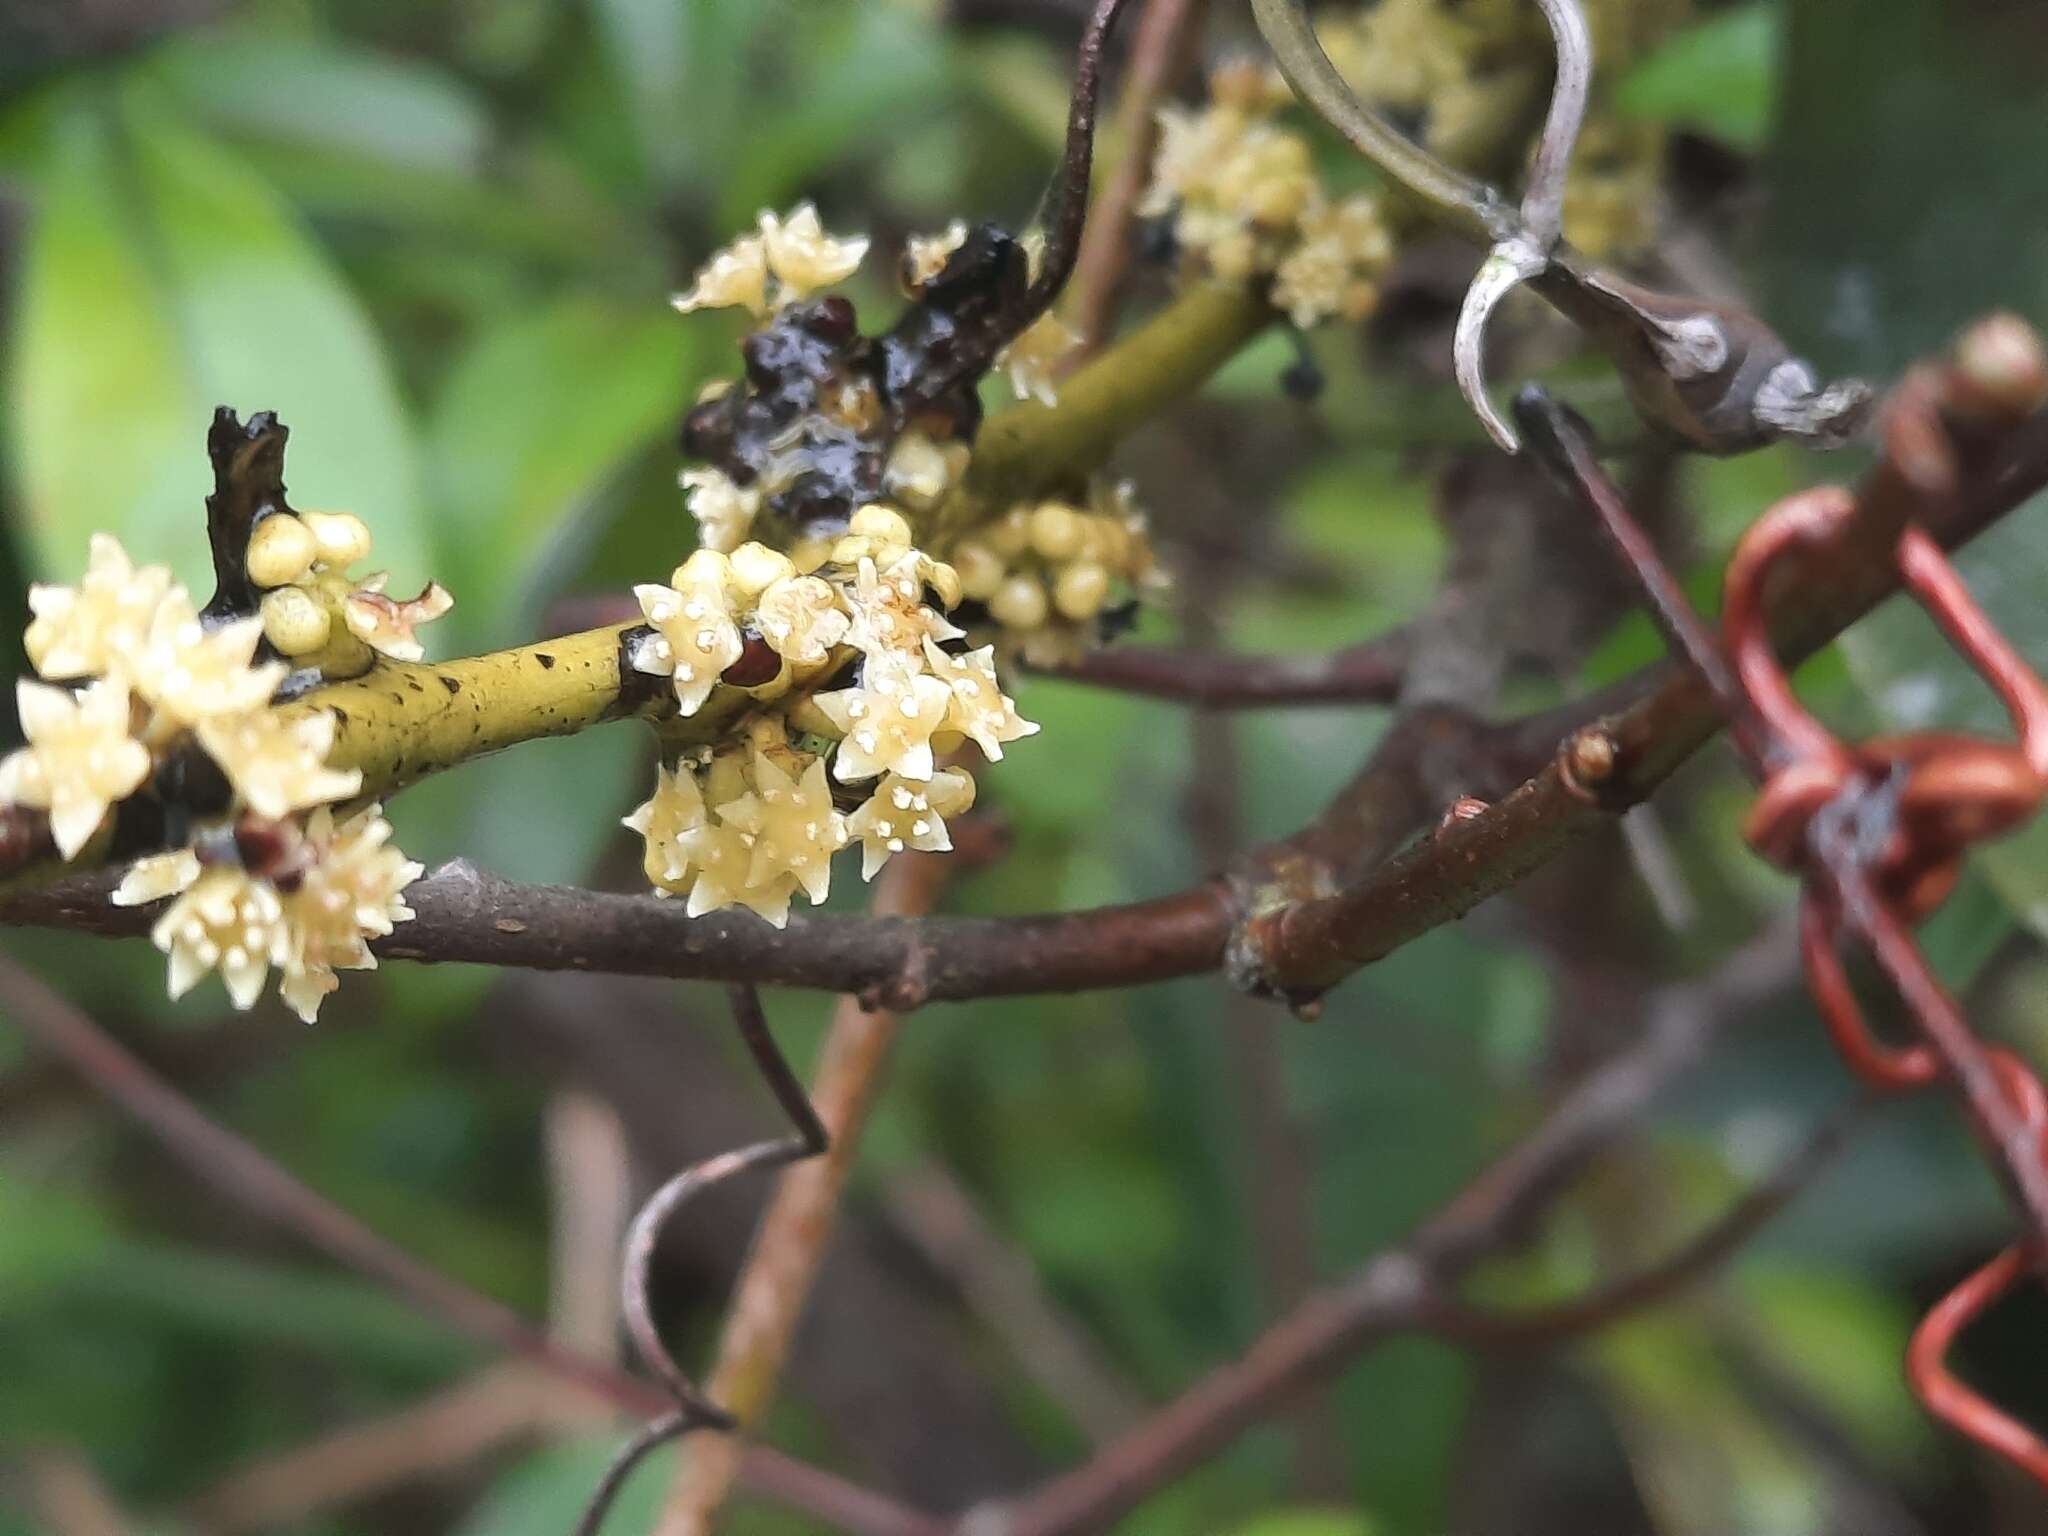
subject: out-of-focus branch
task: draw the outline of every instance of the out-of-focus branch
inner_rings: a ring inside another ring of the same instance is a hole
[[[1121,158],[1096,201],[1083,232],[1079,256],[1069,285],[1071,322],[1086,349],[1099,348],[1114,324],[1117,295],[1127,268],[1136,206],[1145,186],[1157,137],[1156,109],[1196,41],[1206,0],[1147,0],[1137,22],[1118,115]]]
[[[472,1290],[423,1264],[308,1187],[249,1143],[207,1117],[51,989],[10,960],[0,956],[0,1013],[93,1081],[111,1101],[150,1131],[191,1172],[258,1214],[300,1235],[331,1258],[389,1287],[418,1310],[579,1390],[591,1401],[645,1416],[670,1406],[662,1392],[610,1366],[566,1351],[501,1303]],[[749,1487],[851,1532],[877,1536],[925,1536],[935,1528],[928,1518],[824,1472],[763,1449],[749,1449],[741,1477]]]
[[[1047,670],[1054,675],[1116,691],[1192,704],[1202,708],[1257,708],[1307,704],[1385,704],[1397,698],[1414,645],[1410,630],[1398,628],[1357,645],[1319,655],[1242,655],[1183,651],[1168,647],[1119,645],[1088,652],[1076,660]]]
[[[1265,1332],[1241,1358],[1208,1374],[1148,1421],[1081,1466],[1010,1504],[970,1512],[957,1529],[1011,1536],[1057,1536],[1109,1527],[1156,1489],[1208,1459],[1303,1388],[1328,1376],[1371,1344],[1398,1332],[1428,1331],[1460,1278],[1482,1259],[1504,1253],[1524,1238],[1534,1220],[1587,1162],[1635,1123],[1663,1088],[1695,1064],[1720,1024],[1788,984],[1795,973],[1784,934],[1774,934],[1742,951],[1713,980],[1659,994],[1640,1040],[1585,1079],[1530,1133],[1479,1175],[1403,1244],[1378,1254],[1334,1287],[1318,1292]]]
[[[686,1441],[681,1467],[656,1526],[657,1536],[707,1536],[738,1475],[744,1434],[759,1425],[780,1383],[794,1337],[836,1223],[839,1204],[898,1031],[899,1017],[890,1011],[867,1009],[850,996],[835,1009],[809,1098],[830,1140],[823,1153],[793,1166],[781,1176],[731,1300],[706,1395],[736,1421],[733,1433]],[[913,853],[890,862],[875,890],[874,909],[881,916],[916,917],[929,909],[949,875],[948,859]]]

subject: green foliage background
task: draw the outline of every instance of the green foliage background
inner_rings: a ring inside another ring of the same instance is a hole
[[[203,427],[215,402],[283,414],[296,500],[363,513],[399,589],[438,576],[460,601],[436,638],[445,655],[530,637],[556,599],[666,572],[690,541],[672,439],[680,407],[733,360],[723,317],[677,318],[665,298],[754,209],[816,197],[831,226],[873,229],[883,247],[956,216],[1026,216],[1058,142],[1066,61],[1030,30],[948,31],[926,5],[872,0],[246,0],[109,53],[29,18],[1,24],[0,158],[5,605],[28,578],[74,573],[95,528],[202,581]],[[879,1222],[889,1189],[935,1164],[950,1168],[1134,1389],[1159,1400],[1246,1344],[1267,1315],[1255,1250],[1261,1201],[1303,1201],[1325,1276],[1399,1235],[1532,1117],[1561,1070],[1559,1039],[1626,1040],[1636,1019],[1580,1017],[1589,995],[1493,912],[1413,946],[1345,988],[1314,1027],[1269,1021],[1303,1155],[1300,1187],[1264,1188],[1250,1175],[1223,998],[1206,982],[1070,1000],[938,1008],[912,1023],[857,1183],[860,1219]],[[1913,1308],[2004,1230],[1996,1195],[1943,1114],[1898,1111],[1735,1266],[1713,1304],[1664,1310],[1542,1368],[1544,1415],[1496,1423],[1501,1382],[1438,1345],[1401,1343],[1345,1374],[1330,1404],[1343,1486],[1304,1489],[1282,1430],[1263,1430],[1147,1505],[1127,1530],[1272,1536],[1423,1536],[1497,1463],[1540,1490],[1525,1531],[1565,1530],[1576,1489],[1636,1488],[1644,1528],[1684,1536],[1823,1536],[1845,1463],[1932,1519],[1993,1520],[1982,1469],[1918,1417],[1896,1369]],[[402,1405],[476,1367],[468,1349],[191,1185],[0,1029],[0,1443],[77,1447],[134,1509],[170,1510],[245,1458]],[[1827,360],[1885,373],[1993,300],[2045,317],[2048,245],[2039,198],[2046,44],[2005,7],[1801,0],[1715,9],[1626,83],[1624,102],[1750,156],[1775,200],[1750,261],[1777,318]],[[145,1049],[174,1058],[211,1107],[330,1194],[441,1266],[538,1314],[547,1304],[549,1218],[540,1125],[562,1075],[501,1030],[527,979],[397,966],[351,981],[312,1032],[265,1004],[254,1041],[213,990],[167,1006],[150,949],[17,933],[5,943]],[[1425,463],[1405,448],[1449,419],[1442,385],[1387,384],[1331,340],[1323,435],[1269,478],[1278,543],[1334,575],[1316,588],[1255,574],[1211,616],[1221,643],[1253,648],[1338,646],[1417,607],[1441,559]],[[1186,830],[1191,738],[1180,712],[1039,680],[1022,697],[1046,731],[988,778],[1017,850],[952,899],[989,912],[1067,906],[1163,890],[1204,873]],[[1801,1005],[1745,1022],[1644,1137],[1487,1287],[1506,1300],[1563,1291],[1611,1261],[1614,1217],[1656,1192],[1650,1247],[1695,1226],[1847,1085]],[[645,777],[646,744],[624,727],[523,750],[408,793],[392,810],[405,848],[540,880],[627,879],[619,818]],[[1979,1016],[2034,1048],[2048,1042],[2044,972],[2023,927],[2048,922],[2048,843],[2040,836],[1989,855],[1932,941],[1957,981],[1998,957]],[[573,1444],[505,1456],[302,1531],[562,1532],[602,1456]],[[1637,983],[1698,968],[1787,894],[1735,841],[1741,786],[1713,767],[1684,784],[1669,828],[1707,909],[1696,933],[1626,961]],[[1283,832],[1346,775],[1379,727],[1372,712],[1284,711],[1242,721],[1236,816],[1246,837]],[[1890,615],[1813,673],[1818,695],[1843,720],[1950,718],[1971,699],[1918,619]],[[2048,663],[2048,532],[2035,508],[1971,566],[2037,659]],[[1085,1453],[1082,1429],[985,1340],[976,1367],[1016,1435],[1048,1469]],[[1698,471],[1703,567],[1805,465],[1771,456]],[[1275,389],[1286,348],[1269,338],[1209,391],[1256,422],[1301,423]],[[2039,1307],[1978,1354],[2009,1395],[2048,1404]],[[841,1437],[796,1391],[771,1429],[777,1444],[847,1466]],[[880,1336],[860,1362],[882,1412],[916,1421],[921,1404]],[[1577,683],[1590,687],[1656,654],[1645,627],[1624,625]],[[826,1003],[788,994],[772,1010],[797,1059],[808,1059]],[[672,1028],[716,1029],[716,996],[673,987]],[[805,1522],[748,1504],[735,1530],[795,1533]],[[1790,1396],[1829,1432],[1802,1440],[1776,1410]],[[856,293],[870,317],[894,302],[874,275]]]

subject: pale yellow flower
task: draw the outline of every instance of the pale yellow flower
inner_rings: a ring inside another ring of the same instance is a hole
[[[445,615],[454,606],[454,598],[440,583],[431,581],[414,599],[397,600],[383,595],[381,573],[373,585],[368,582],[345,599],[342,611],[349,631],[379,653],[397,660],[416,662],[424,658],[424,648],[416,634],[417,626]]]
[[[973,804],[975,788],[971,775],[955,770],[939,769],[928,782],[916,782],[894,774],[884,775],[871,797],[847,818],[847,831],[862,844],[864,880],[871,880],[892,854],[909,849],[932,852],[948,851],[952,847],[944,818],[964,812]]]
[[[1058,369],[1079,343],[1079,336],[1056,315],[1049,312],[1042,316],[997,355],[997,365],[1003,369],[1018,400],[1033,399],[1047,406],[1057,405],[1055,380]]]
[[[765,248],[768,267],[780,284],[779,303],[805,298],[809,293],[841,282],[858,270],[870,243],[866,237],[837,240],[824,233],[815,205],[805,201],[784,218],[764,210],[759,217],[760,236]]]
[[[769,888],[784,877],[793,878],[815,904],[824,901],[829,891],[831,855],[848,841],[844,815],[834,809],[822,759],[813,759],[797,779],[756,750],[751,763],[752,790],[741,798],[715,807],[722,823],[749,838],[752,854],[746,882],[753,889]]]
[[[743,307],[758,316],[765,316],[770,310],[766,289],[768,274],[765,243],[760,236],[745,236],[718,252],[697,272],[692,289],[672,299],[673,306],[683,314],[704,308]]]
[[[943,231],[935,235],[913,236],[906,242],[902,260],[902,273],[906,286],[915,294],[938,275],[952,255],[966,240],[969,228],[964,221],[955,220]]]
[[[91,537],[88,567],[77,587],[32,584],[27,598],[33,617],[24,637],[28,661],[46,678],[65,679],[124,672],[145,646],[156,611],[174,588],[169,570],[161,566],[134,567],[118,539],[99,532]]]
[[[233,621],[208,632],[181,592],[175,592],[158,607],[147,642],[133,667],[135,689],[162,717],[156,729],[190,727],[210,719],[244,714],[266,706],[288,670],[282,661],[255,665],[253,659],[262,635],[262,620],[255,617]]]
[[[890,496],[920,511],[936,505],[963,477],[971,457],[971,448],[964,442],[949,442],[941,445],[922,432],[911,430],[903,432],[892,446],[884,471],[884,486]]]
[[[265,709],[237,718],[202,721],[196,732],[200,745],[225,773],[241,800],[260,815],[278,820],[298,810],[329,804],[352,796],[361,788],[361,771],[332,769],[326,765],[339,725],[332,712],[323,710],[292,720]]]
[[[720,470],[705,468],[683,470],[679,480],[686,493],[688,509],[699,524],[700,541],[705,548],[729,553],[744,541],[760,509],[762,498],[759,489],[742,487]]]
[[[930,780],[935,765],[930,736],[943,724],[951,694],[947,684],[913,667],[916,661],[870,654],[860,686],[816,696],[816,704],[844,735],[836,753],[833,773],[841,782],[858,782],[890,771],[918,781]]]
[[[1371,311],[1378,299],[1378,282],[1393,257],[1393,239],[1381,217],[1376,198],[1362,194],[1331,206],[1314,208],[1300,223],[1301,242],[1278,264],[1273,299],[1303,329],[1332,316],[1358,321]]]
[[[109,679],[96,682],[77,693],[24,678],[17,681],[18,714],[27,745],[0,761],[0,802],[48,810],[53,841],[65,859],[73,858],[92,836],[112,805],[137,790],[151,772],[151,753],[132,736],[130,694],[125,683]]]
[[[234,1007],[245,1010],[255,1002],[271,964],[284,964],[289,942],[280,896],[269,883],[253,878],[236,866],[216,866],[205,869],[153,926],[151,938],[169,958],[168,988],[171,999],[181,998],[212,970],[219,969]]]
[[[689,861],[699,872],[690,892],[686,910],[691,917],[737,905],[744,905],[778,928],[786,926],[790,899],[796,888],[795,876],[785,873],[758,885],[752,878],[754,857],[750,839],[738,829],[720,825],[706,825],[684,836]]]
[[[187,890],[199,879],[202,869],[196,854],[189,848],[142,857],[131,865],[110,898],[113,905],[124,907],[147,905]]]
[[[933,674],[944,682],[950,693],[944,725],[972,739],[990,761],[1001,760],[1005,743],[1038,733],[1039,724],[1021,719],[1012,700],[1001,691],[996,674],[993,645],[953,657],[927,640],[925,650]]]
[[[851,622],[839,606],[839,594],[831,584],[816,576],[796,576],[777,581],[763,593],[756,607],[755,621],[765,641],[778,653],[797,665],[823,662],[830,650],[845,638]]]
[[[624,819],[624,825],[643,836],[643,870],[659,894],[668,895],[682,891],[691,865],[683,839],[706,824],[705,806],[697,779],[686,765],[672,771],[666,764],[657,764],[657,784],[652,795]]]
[[[403,899],[403,891],[423,874],[423,867],[389,844],[392,828],[373,804],[336,826],[330,808],[322,807],[309,818],[305,833],[314,858],[298,885],[281,898],[288,933],[284,955],[277,961],[282,971],[279,995],[306,1023],[313,1023],[324,997],[338,987],[335,969],[373,969],[377,962],[366,941],[392,933],[395,924],[416,915]]]
[[[924,640],[958,638],[963,631],[922,599],[926,580],[935,564],[920,552],[912,551],[880,571],[872,559],[859,560],[854,581],[846,594],[853,618],[846,637],[848,642],[874,658],[915,657]]]
[[[722,673],[740,657],[743,647],[731,598],[732,579],[729,560],[717,551],[700,550],[674,572],[673,585],[643,584],[633,589],[648,622],[658,633],[654,642],[635,651],[632,664],[640,670],[671,677],[682,715],[695,714],[716,686]]]

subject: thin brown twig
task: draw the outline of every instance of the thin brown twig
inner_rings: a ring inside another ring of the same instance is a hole
[[[1532,1132],[1508,1150],[1400,1245],[1381,1252],[1336,1285],[1316,1293],[1265,1332],[1241,1358],[1208,1374],[1152,1418],[1089,1461],[1007,1506],[969,1513],[960,1528],[1012,1536],[1054,1536],[1109,1527],[1154,1490],[1205,1461],[1306,1386],[1325,1378],[1371,1343],[1395,1333],[1422,1329],[1458,1279],[1481,1260],[1507,1250],[1585,1164],[1637,1120],[1663,1088],[1696,1063],[1721,1022],[1788,985],[1795,973],[1785,933],[1774,932],[1738,953],[1714,979],[1657,994],[1641,1039],[1580,1082]]]
[[[1117,299],[1128,264],[1135,209],[1146,183],[1157,138],[1156,112],[1161,99],[1183,67],[1199,30],[1205,0],[1148,0],[1136,24],[1118,116],[1121,157],[1093,207],[1082,233],[1080,250],[1068,289],[1072,295],[1070,318],[1085,354],[1100,346],[1114,324]]]
[[[1088,652],[1071,662],[1043,669],[1052,675],[1110,690],[1216,709],[1315,705],[1391,704],[1398,695],[1414,645],[1409,629],[1397,628],[1359,644],[1320,655],[1253,655],[1189,651],[1168,647],[1120,645]]]
[[[561,1348],[503,1304],[432,1270],[297,1179],[255,1147],[213,1120],[145,1068],[135,1057],[49,987],[5,956],[0,956],[0,1006],[10,1020],[94,1082],[105,1096],[156,1136],[191,1172],[252,1210],[303,1237],[334,1260],[393,1289],[412,1306],[481,1342],[531,1363],[556,1379],[626,1412],[645,1415],[668,1407],[665,1394],[610,1365],[585,1359]],[[743,1477],[751,1489],[847,1530],[867,1536],[925,1536],[936,1527],[929,1518],[830,1474],[759,1447],[749,1449]]]
[[[792,1166],[779,1181],[729,1305],[715,1364],[707,1380],[706,1395],[733,1419],[733,1434],[699,1438],[689,1445],[656,1526],[657,1536],[706,1536],[736,1480],[745,1432],[758,1424],[772,1400],[832,1232],[869,1112],[879,1092],[899,1026],[898,1014],[870,1009],[848,996],[836,1007],[806,1106],[829,1138],[821,1155]],[[873,907],[878,915],[912,917],[925,913],[936,901],[950,871],[948,859],[909,853],[890,862],[876,888]]]

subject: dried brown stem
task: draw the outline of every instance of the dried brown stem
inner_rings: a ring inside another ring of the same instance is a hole
[[[1055,1536],[1110,1527],[1153,1491],[1208,1459],[1303,1388],[1325,1378],[1370,1344],[1395,1333],[1424,1330],[1460,1276],[1480,1260],[1508,1250],[1586,1162],[1630,1127],[1665,1087],[1696,1063],[1721,1022],[1783,987],[1795,973],[1784,934],[1775,934],[1738,954],[1712,982],[1668,990],[1654,1000],[1642,1039],[1583,1080],[1536,1128],[1478,1176],[1402,1245],[1380,1253],[1335,1286],[1317,1293],[1265,1332],[1241,1358],[1206,1375],[1166,1408],[1090,1461],[1007,1507],[971,1512],[959,1527],[1009,1536]]]
[[[1069,290],[1071,323],[1089,352],[1100,345],[1114,325],[1117,298],[1128,265],[1135,210],[1146,183],[1157,138],[1156,113],[1160,100],[1184,65],[1197,35],[1205,0],[1148,0],[1136,25],[1118,117],[1121,157],[1089,214]]]
[[[487,1345],[526,1361],[598,1402],[641,1416],[667,1408],[666,1395],[607,1364],[585,1359],[558,1346],[507,1307],[435,1271],[379,1235],[290,1174],[251,1144],[219,1125],[161,1080],[77,1009],[12,961],[0,956],[0,1006],[7,1018],[93,1081],[108,1098],[152,1133],[195,1175],[260,1215],[300,1235],[331,1258],[389,1287],[418,1310]],[[824,1472],[765,1450],[749,1450],[743,1475],[748,1487],[849,1531],[875,1536],[924,1536],[935,1527],[926,1517]]]
[[[849,996],[836,1008],[804,1113],[815,1116],[830,1139],[822,1154],[791,1167],[780,1179],[730,1303],[717,1357],[705,1393],[736,1421],[734,1433],[691,1441],[656,1528],[658,1536],[707,1536],[738,1475],[744,1432],[759,1423],[778,1387],[797,1328],[836,1223],[839,1204],[898,1031],[898,1014],[868,1010]],[[891,861],[875,891],[874,908],[878,916],[917,917],[930,909],[947,879],[948,860],[914,853]]]
[[[1397,698],[1413,648],[1413,635],[1404,627],[1341,650],[1314,656],[1264,655],[1192,652],[1166,647],[1120,645],[1089,652],[1077,660],[1048,670],[1053,675],[1121,692],[1191,704],[1203,708],[1258,708],[1308,704],[1385,704]]]

